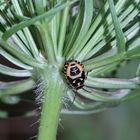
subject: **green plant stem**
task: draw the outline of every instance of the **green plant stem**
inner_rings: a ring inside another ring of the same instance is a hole
[[[43,88],[44,96],[44,100],[42,104],[42,108],[40,124],[39,129],[38,135],[38,139],[36,140],[55,140],[56,138],[57,129],[59,121],[59,116],[61,109],[61,105],[64,92],[65,87],[61,77],[60,77],[58,69],[55,67],[47,67],[46,70],[42,76],[42,77],[44,80],[44,90]]]

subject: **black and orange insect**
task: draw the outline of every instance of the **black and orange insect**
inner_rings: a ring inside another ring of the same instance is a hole
[[[68,81],[69,85],[74,89],[76,90],[81,89],[84,85],[85,79],[87,78],[85,73],[83,63],[82,65],[79,61],[75,60],[72,60],[65,62],[64,67],[64,72],[65,76]]]

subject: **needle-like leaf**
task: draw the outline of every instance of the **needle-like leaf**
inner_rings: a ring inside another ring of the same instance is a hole
[[[84,37],[85,36],[86,36],[88,30],[91,24],[92,19],[93,15],[93,0],[84,0],[84,17],[80,32],[79,33],[79,34],[73,46],[70,51],[69,51],[67,55],[67,59],[69,59],[76,55],[78,53],[80,53],[78,52],[82,49],[80,45],[81,42]]]
[[[55,8],[51,9],[51,10],[40,15],[28,20],[26,20],[22,22],[21,22],[18,24],[14,26],[4,33],[3,38],[4,40],[8,39],[11,35],[24,28],[34,24],[36,22],[42,19],[47,18],[54,15],[58,12],[62,10],[66,7],[78,1],[79,0],[73,0],[75,1],[67,2]]]
[[[139,79],[138,77],[133,79],[117,79],[113,78],[109,79],[110,78],[106,79],[108,78],[95,78],[88,76],[87,80],[85,82],[85,86],[90,87],[100,88],[115,89],[134,89],[139,87]]]
[[[114,4],[113,0],[108,0],[109,3],[109,7],[111,12],[112,18],[114,25],[116,35],[118,46],[118,52],[124,52],[125,50],[125,37],[121,28],[121,26],[117,16]]]
[[[0,65],[0,73],[11,76],[20,77],[28,77],[32,76],[31,72],[27,70],[20,70],[6,66],[5,66],[1,64]]]
[[[35,59],[27,55],[22,52],[21,52],[15,48],[11,46],[6,42],[1,39],[0,42],[1,47],[9,52],[13,55],[15,56],[23,62],[29,65],[29,66],[40,67],[41,67],[42,63],[41,65],[41,62],[39,62]]]
[[[31,79],[26,79],[28,80],[24,80],[13,82],[7,82],[9,83],[5,82],[0,82],[0,96],[5,95],[22,93],[33,88],[34,84],[34,81]]]

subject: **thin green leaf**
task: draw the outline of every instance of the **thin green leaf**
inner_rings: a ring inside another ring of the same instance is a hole
[[[70,59],[78,53],[79,53],[79,52],[82,48],[80,45],[80,44],[82,40],[86,35],[89,28],[91,24],[93,15],[93,0],[84,0],[85,4],[84,11],[84,17],[81,29],[79,34],[73,46],[70,51],[69,51],[67,55],[67,59]]]
[[[125,50],[125,37],[121,28],[120,22],[119,21],[117,17],[117,15],[115,9],[114,3],[113,0],[108,0],[109,4],[110,12],[111,10],[112,19],[113,21],[116,34],[116,37],[118,45],[118,52],[124,52]]]
[[[104,12],[100,11],[102,12],[98,15],[97,17],[93,23],[94,24],[97,20],[97,24],[96,24],[89,29],[89,35],[88,34],[87,32],[87,36],[85,38],[89,36],[90,35],[92,30],[95,31],[96,27],[97,29],[97,30],[93,35],[86,45],[84,44],[86,43],[83,39],[81,46],[85,46],[84,47],[80,53],[78,54],[77,59],[82,61],[84,58],[84,60],[88,59],[92,56],[98,51],[104,47],[108,42],[109,44],[112,39],[112,41],[115,40],[115,31],[112,29],[114,28],[112,22],[111,23],[111,18],[110,14],[106,16],[105,17],[104,14]],[[126,8],[124,12],[120,14],[119,19],[120,24],[121,22],[121,28],[124,28],[127,24],[128,26],[129,22],[133,20],[139,12],[138,9],[135,8],[135,5],[131,5]],[[116,10],[118,14],[121,10],[122,6],[123,6],[125,1],[119,1],[116,5]],[[106,22],[98,27],[100,28],[97,28],[97,26],[101,21],[101,13],[103,13],[102,14],[104,17],[102,17],[104,21]],[[135,2],[138,3],[138,0]],[[111,45],[112,47],[112,42]],[[119,5],[120,3],[120,7]]]
[[[72,48],[75,41],[81,29],[82,22],[83,20],[84,12],[84,8],[81,3],[82,3],[82,1],[79,5],[79,10],[75,18],[77,18],[73,21],[74,23],[73,22],[72,27],[71,31],[68,36],[66,40],[66,44],[64,50],[64,55],[65,57],[71,48]],[[72,12],[71,14],[73,14]],[[73,20],[72,18],[71,20]]]
[[[34,84],[34,81],[31,79],[26,79],[28,80],[24,80],[13,82],[7,82],[9,83],[5,82],[0,82],[0,96],[10,94],[17,94],[22,93],[33,88]]]
[[[87,115],[97,113],[102,112],[108,109],[108,107],[104,107],[97,109],[95,109],[91,110],[93,109],[89,110],[83,110],[85,111],[77,110],[72,110],[62,109],[61,114],[68,115]]]
[[[0,54],[12,63],[20,67],[28,70],[32,70],[34,68],[23,63],[18,59],[17,59],[5,51],[6,50],[0,49]]]
[[[55,55],[57,55],[57,49],[58,45],[57,47],[58,39],[59,34],[58,36],[59,31],[60,21],[60,12],[58,12],[54,17],[51,22],[51,32],[52,38],[54,49]]]
[[[66,34],[67,24],[68,16],[70,7],[66,7],[62,13],[62,20],[60,24],[61,24],[60,28],[60,32],[58,46],[58,55],[61,56],[62,56],[63,52],[63,48]]]
[[[83,39],[80,45],[82,49],[83,47],[86,48],[84,46],[88,40],[89,40],[91,36],[97,28],[99,24],[102,20],[103,17],[102,16],[103,13],[106,12],[107,12],[109,5],[108,7],[108,3],[106,3],[99,13],[94,19],[94,21],[88,31],[86,35]]]
[[[20,38],[24,36],[20,35],[23,33],[21,32],[19,33],[16,35],[17,34],[12,35],[12,37],[11,38],[14,45],[15,47],[16,45],[18,49],[18,47],[26,54],[32,56],[30,50],[29,52],[28,44],[23,43],[26,42],[23,37],[22,39]],[[23,42],[23,40],[24,40],[24,41]],[[27,45],[27,46],[26,47],[26,45]]]
[[[135,36],[128,42],[128,50],[130,50],[136,48],[137,48],[138,44],[140,44],[140,37],[137,37],[137,35],[133,35]]]
[[[24,28],[23,31],[27,41],[28,41],[29,46],[33,56],[37,59],[38,57],[39,52],[38,51],[37,47],[34,41],[30,32],[28,28]],[[12,0],[12,2],[16,12],[17,13],[22,16],[23,16],[22,10],[17,0]]]
[[[19,47],[21,47],[21,49],[25,51],[25,50],[28,50],[28,51],[26,51],[27,54],[31,55],[31,52],[30,52],[30,47],[26,38],[26,36],[24,35],[24,32],[22,30],[19,31],[16,34],[14,34],[11,36],[13,40],[15,40],[15,43],[17,43],[18,44],[18,42],[16,42],[17,41],[17,39],[24,43],[23,44],[21,43],[21,45]],[[15,35],[17,39],[15,39]],[[24,45],[21,47],[21,45]]]
[[[85,67],[85,70],[88,71],[92,70],[96,68],[98,68],[102,66],[113,64],[115,62],[119,62],[125,58],[123,53],[119,54],[118,54],[111,56],[98,60],[93,60],[95,59],[87,61],[83,63]]]
[[[126,96],[126,95],[131,91],[127,89],[123,90],[119,90],[112,92],[106,92],[99,90],[92,89],[86,88],[84,88],[85,90],[82,89],[78,91],[79,94],[91,100],[99,101],[104,102],[113,102],[117,101],[120,102],[122,98]]]
[[[102,88],[117,89],[134,89],[139,87],[139,81],[138,77],[133,79],[123,79],[107,78],[95,78],[88,76],[87,80],[85,82],[85,86],[98,88]]]
[[[108,73],[109,73],[114,70],[115,70],[117,66],[119,63],[120,62],[115,62],[113,63],[108,65],[102,66],[98,68],[96,68],[89,72],[88,75],[93,77],[98,76],[103,76]]]
[[[140,89],[137,89],[133,91],[121,100],[124,102],[127,101],[131,101],[133,99],[137,99],[135,98],[140,96]]]
[[[105,37],[107,38],[101,38],[104,40],[99,40],[99,43],[95,44],[96,43],[92,43],[92,45],[96,44],[95,45],[92,50],[88,53],[87,54],[85,58],[84,59],[86,60],[90,58],[103,48],[110,45],[110,46],[115,47],[117,43],[117,42],[114,37],[114,40],[113,37],[115,36],[115,32],[113,31],[111,32],[110,33],[110,34]],[[132,38],[139,32],[139,23],[137,23],[131,27],[127,30],[126,30],[124,34],[126,35],[124,36],[128,39],[126,40],[131,40],[132,42]],[[127,25],[128,24],[127,21],[123,21],[122,25],[122,27]],[[140,42],[138,39],[136,43],[139,42]],[[131,45],[133,47],[136,45],[133,45],[135,44]],[[85,51],[83,51],[80,53],[83,54],[81,53]],[[123,25],[124,22],[125,25]],[[110,29],[110,28],[111,27],[107,28]],[[81,55],[82,57],[83,59],[83,56]],[[131,19],[130,17],[129,20]],[[111,35],[112,37],[109,36]],[[79,61],[79,56],[78,59]],[[136,38],[135,39],[136,41]]]
[[[86,102],[88,101],[77,97],[76,99],[75,97],[75,101],[74,98],[75,95],[73,94],[76,94],[70,91],[67,91],[67,95],[68,95],[70,99],[77,108],[78,106],[78,108],[86,110],[87,109],[95,109],[103,105],[103,103],[99,102]],[[72,101],[74,100],[74,102]]]
[[[29,65],[30,66],[37,67],[41,67],[42,63],[41,65],[41,62],[39,62],[33,58],[27,55],[22,52],[11,46],[6,42],[1,39],[0,42],[1,47],[9,52],[13,55],[15,56],[23,62]]]
[[[136,75],[136,76],[140,76],[140,62],[137,68]],[[140,80],[139,79],[139,81],[140,81]]]
[[[0,65],[0,73],[3,74],[16,77],[28,77],[32,76],[32,73],[30,71],[26,70],[20,70],[6,66],[5,66],[1,64]]]
[[[29,0],[26,0],[26,5],[27,3],[28,10],[30,14],[30,15],[34,16],[35,14],[35,9],[33,1]]]
[[[45,12],[45,9],[43,4],[43,0],[35,0],[34,4],[35,2],[35,8],[37,9],[35,9],[37,13],[37,15],[39,15]]]
[[[134,48],[127,51],[126,54],[127,57],[130,57],[134,55],[140,54],[140,43],[138,46]]]
[[[42,19],[50,17],[54,15],[58,12],[62,10],[66,7],[69,6],[78,1],[79,0],[74,0],[70,2],[67,2],[55,8],[51,9],[51,10],[40,15],[28,20],[26,20],[22,22],[21,22],[18,24],[12,27],[7,31],[4,33],[2,38],[5,40],[7,40],[11,35],[24,28],[34,24],[36,22]]]
[[[47,57],[49,63],[55,63],[55,58],[56,60],[54,49],[51,35],[49,31],[49,27],[47,23],[44,21],[43,21],[40,27],[41,36],[43,41],[44,47],[44,52]]]
[[[0,6],[1,6],[7,3],[7,1],[3,2],[0,2]]]
[[[21,15],[23,16],[16,14],[18,13],[13,12],[14,16],[19,20],[22,21],[31,19],[30,18],[30,17],[25,16]]]
[[[26,29],[22,29],[24,30],[24,34],[25,34],[27,40],[30,47],[30,49],[34,57],[34,58],[38,59],[39,51],[37,48],[37,47],[31,34],[31,33],[28,28],[24,28]]]

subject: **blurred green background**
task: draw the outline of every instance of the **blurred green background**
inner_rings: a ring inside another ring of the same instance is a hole
[[[107,111],[101,113],[90,115],[80,116],[68,116],[62,117],[62,128],[60,125],[60,134],[63,138],[60,140],[140,140],[140,108],[139,110],[140,102],[140,98],[134,100],[127,103],[124,103],[117,107],[110,109]]]

